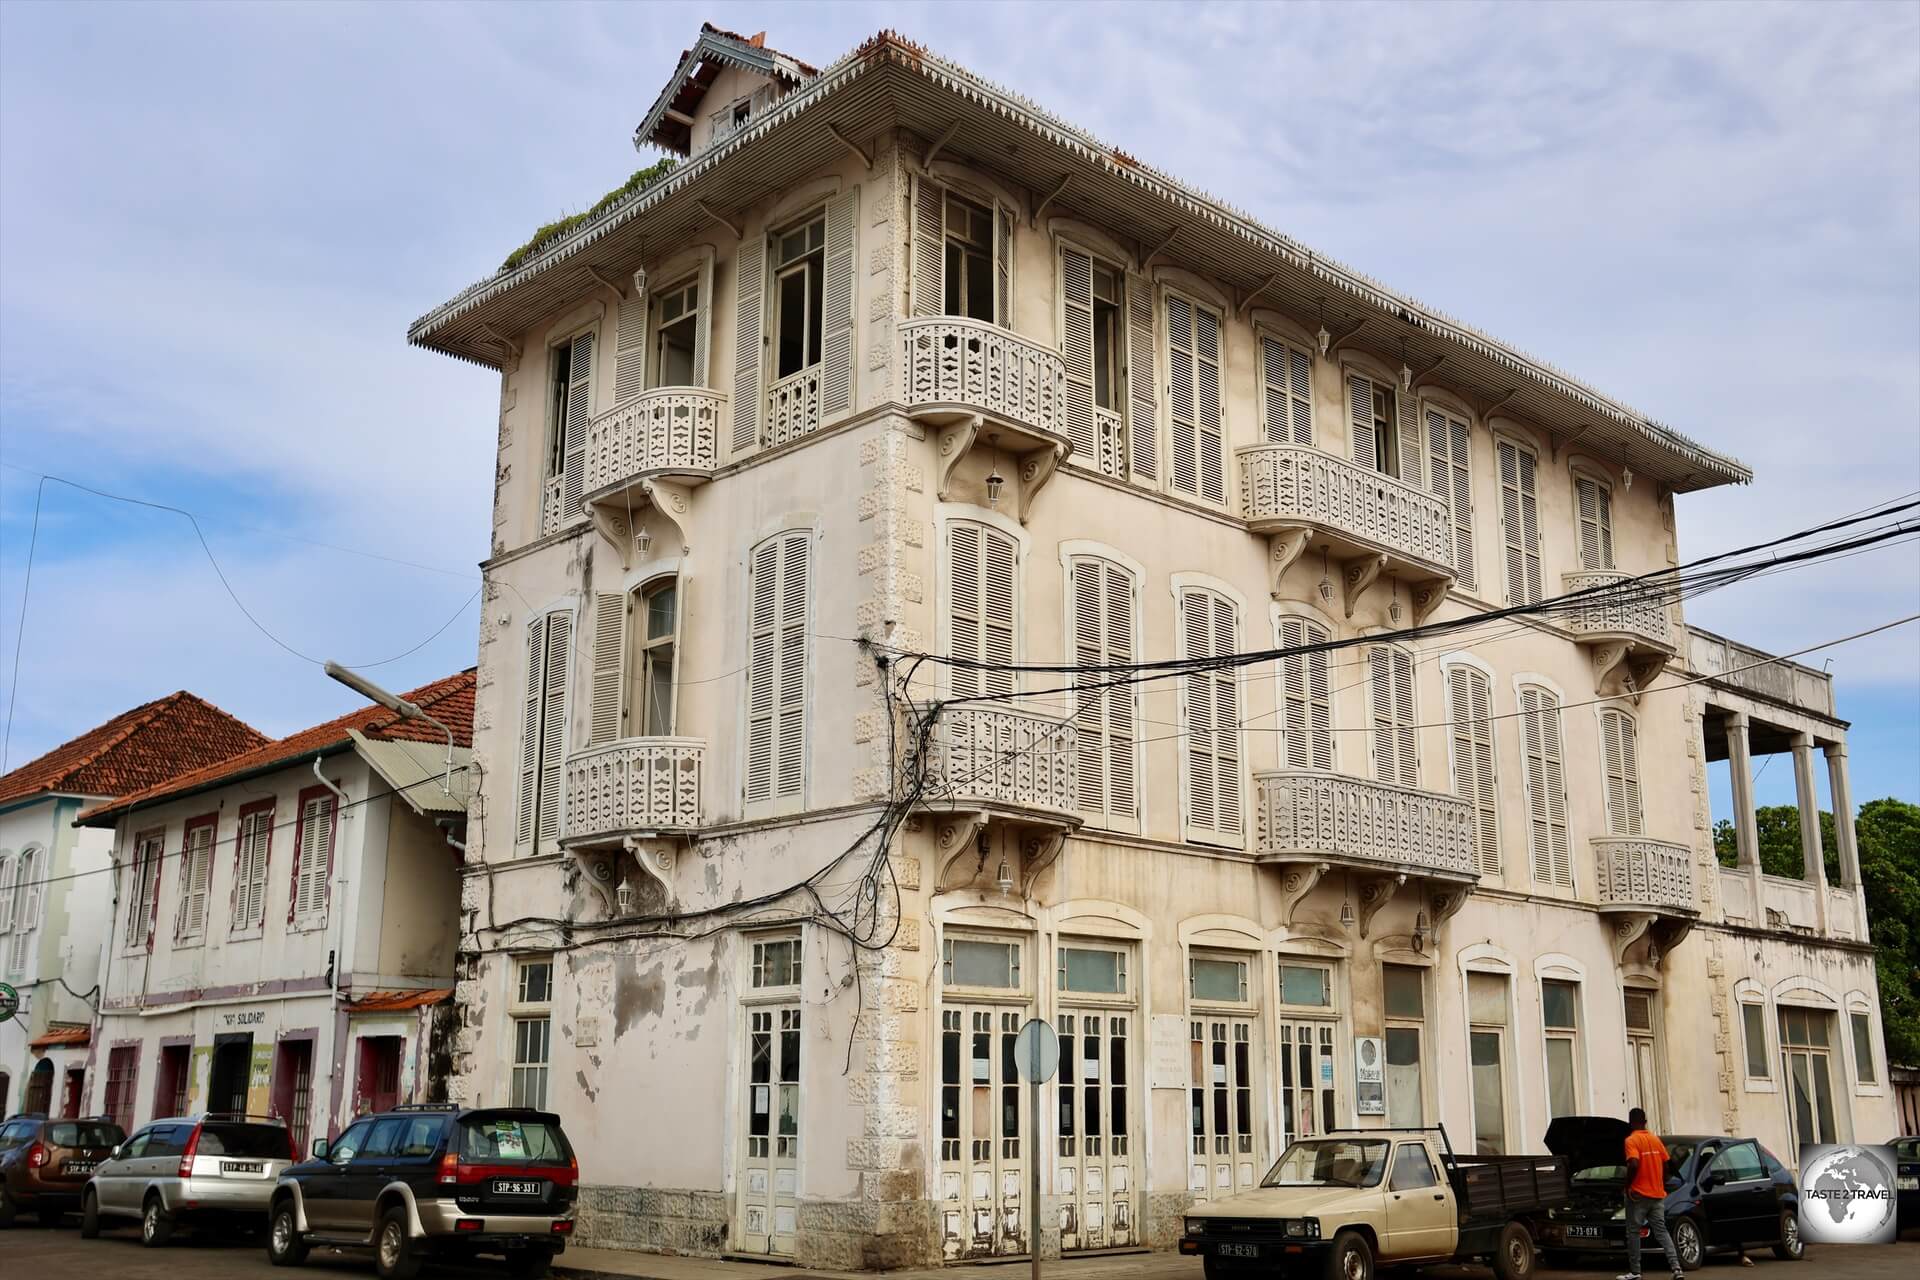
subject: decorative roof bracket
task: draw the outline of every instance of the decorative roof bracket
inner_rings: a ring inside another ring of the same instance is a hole
[[[1325,861],[1291,861],[1278,865],[1280,902],[1279,919],[1284,926],[1292,927],[1294,909],[1315,887],[1332,865]]]
[[[681,482],[655,478],[642,480],[640,485],[654,509],[674,524],[680,536],[682,554],[690,553],[690,540],[687,518],[690,508],[690,487]]]
[[[1363,939],[1368,937],[1371,922],[1382,908],[1386,906],[1408,879],[1407,872],[1397,872],[1389,875],[1370,877],[1364,880],[1360,888],[1358,914],[1359,936]]]
[[[939,475],[936,491],[941,502],[948,500],[951,477],[960,460],[969,452],[983,425],[982,417],[974,415],[943,431],[938,439]]]
[[[962,857],[980,845],[980,838],[986,828],[988,816],[984,811],[973,810],[949,813],[936,829],[935,836],[940,873],[935,882],[935,894],[956,887],[948,882],[949,874]],[[986,852],[984,847],[978,847],[979,865],[984,866]]]
[[[1489,422],[1494,415],[1517,395],[1517,388],[1509,388],[1505,393],[1479,407],[1478,411],[1483,425]]]
[[[1345,563],[1343,577],[1345,588],[1344,612],[1346,618],[1351,619],[1357,604],[1368,588],[1372,586],[1386,566],[1387,558],[1383,553],[1360,557]]]
[[[1282,581],[1287,571],[1303,553],[1310,539],[1312,531],[1310,527],[1298,526],[1277,529],[1269,535],[1270,553],[1270,569],[1272,577],[1271,595],[1275,601],[1282,599]]]
[[[1273,273],[1261,284],[1249,292],[1236,309],[1236,319],[1244,319],[1250,309],[1255,298],[1278,283],[1281,278],[1280,273]]]
[[[590,277],[599,284],[615,293],[618,298],[625,300],[627,296],[623,287],[602,273],[596,268],[589,264],[583,268]]]
[[[1413,606],[1413,621],[1415,626],[1422,625],[1447,597],[1451,581],[1442,577],[1414,584],[1409,588]]]
[[[1343,330],[1336,333],[1326,347],[1325,354],[1331,356],[1336,353],[1366,326],[1368,322],[1368,316],[1362,315],[1351,325]]]
[[[921,161],[922,169],[930,169],[938,155],[957,132],[963,121],[957,117],[929,147]]]
[[[1424,385],[1429,376],[1443,364],[1447,357],[1443,352],[1422,369],[1415,373],[1409,384],[1409,392],[1417,391],[1420,387]]]
[[[495,344],[504,350],[510,360],[516,364],[521,357],[521,349],[518,344],[501,334],[490,325],[483,322],[478,328]]]
[[[1051,204],[1065,191],[1071,180],[1071,174],[1063,177],[1055,188],[1041,200],[1033,212],[1030,222],[1030,226],[1037,229],[1040,219]]]
[[[1148,253],[1141,258],[1139,270],[1143,273],[1147,271],[1153,259],[1166,250],[1178,235],[1182,228],[1177,223],[1158,244]]]
[[[623,838],[622,847],[634,856],[639,866],[656,880],[670,894],[672,890],[671,878],[676,862],[676,841],[669,837],[635,834]]]
[[[694,204],[711,219],[728,228],[737,238],[744,239],[743,225],[735,222],[715,210],[702,199],[695,199]]]
[[[1068,450],[1065,445],[1055,444],[1048,447],[1031,451],[1022,458],[1020,468],[1022,484],[1019,499],[1019,519],[1022,526],[1027,523],[1032,505],[1039,493],[1056,473],[1058,465]]]
[[[623,570],[631,570],[632,549],[629,524],[625,514],[602,503],[588,503],[587,508],[592,525],[613,548],[620,560]]]
[[[849,138],[833,122],[827,122],[824,126],[830,135],[860,158],[866,168],[871,169],[874,161],[867,151]]]

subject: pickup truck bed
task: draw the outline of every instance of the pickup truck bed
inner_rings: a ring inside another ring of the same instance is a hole
[[[1501,1223],[1570,1202],[1570,1182],[1566,1160],[1554,1155],[1508,1155],[1500,1156],[1454,1156],[1450,1163],[1449,1176],[1460,1210],[1462,1232],[1475,1225]]]

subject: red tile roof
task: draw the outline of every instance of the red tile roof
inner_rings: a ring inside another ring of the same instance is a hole
[[[43,1048],[64,1045],[85,1045],[90,1043],[90,1028],[86,1026],[57,1026],[29,1040],[29,1048]]]
[[[77,822],[101,827],[128,808],[207,789],[233,777],[292,762],[309,755],[348,744],[350,728],[376,739],[444,743],[445,735],[431,725],[406,719],[376,704],[368,706],[208,766],[83,811]],[[474,706],[475,670],[471,668],[400,695],[445,724],[453,731],[456,746],[471,747]]]
[[[0,778],[0,804],[41,793],[118,797],[163,783],[171,778],[257,748],[269,741],[265,736],[219,708],[186,691],[179,691],[123,713]]]
[[[354,1012],[395,1011],[412,1009],[439,1004],[453,996],[453,988],[444,989],[386,990],[375,991],[349,1001],[348,1008]]]

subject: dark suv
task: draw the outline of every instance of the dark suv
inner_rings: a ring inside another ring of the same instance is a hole
[[[372,1248],[381,1277],[412,1277],[427,1258],[460,1262],[484,1254],[502,1255],[514,1276],[544,1275],[574,1229],[578,1166],[556,1115],[525,1108],[462,1109],[452,1104],[411,1104],[354,1120],[334,1141],[315,1139],[311,1158],[284,1171],[270,1199],[268,1257],[275,1265],[298,1265],[315,1245]]]
[[[15,1115],[0,1126],[0,1225],[11,1224],[20,1212],[34,1211],[43,1225],[55,1225],[63,1214],[79,1210],[81,1194],[99,1162],[108,1158],[126,1136],[119,1126],[107,1118],[67,1118],[51,1120],[41,1115]]]

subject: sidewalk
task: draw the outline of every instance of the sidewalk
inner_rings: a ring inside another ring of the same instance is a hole
[[[571,1247],[555,1261],[554,1274],[573,1280],[835,1280],[873,1280],[874,1274],[808,1269],[773,1264],[657,1254],[626,1250]],[[1198,1261],[1171,1252],[1106,1254],[1042,1263],[1046,1275],[1057,1280],[1199,1280],[1201,1269]],[[1025,1280],[1031,1270],[1029,1261],[1015,1261],[887,1272],[888,1280]]]

